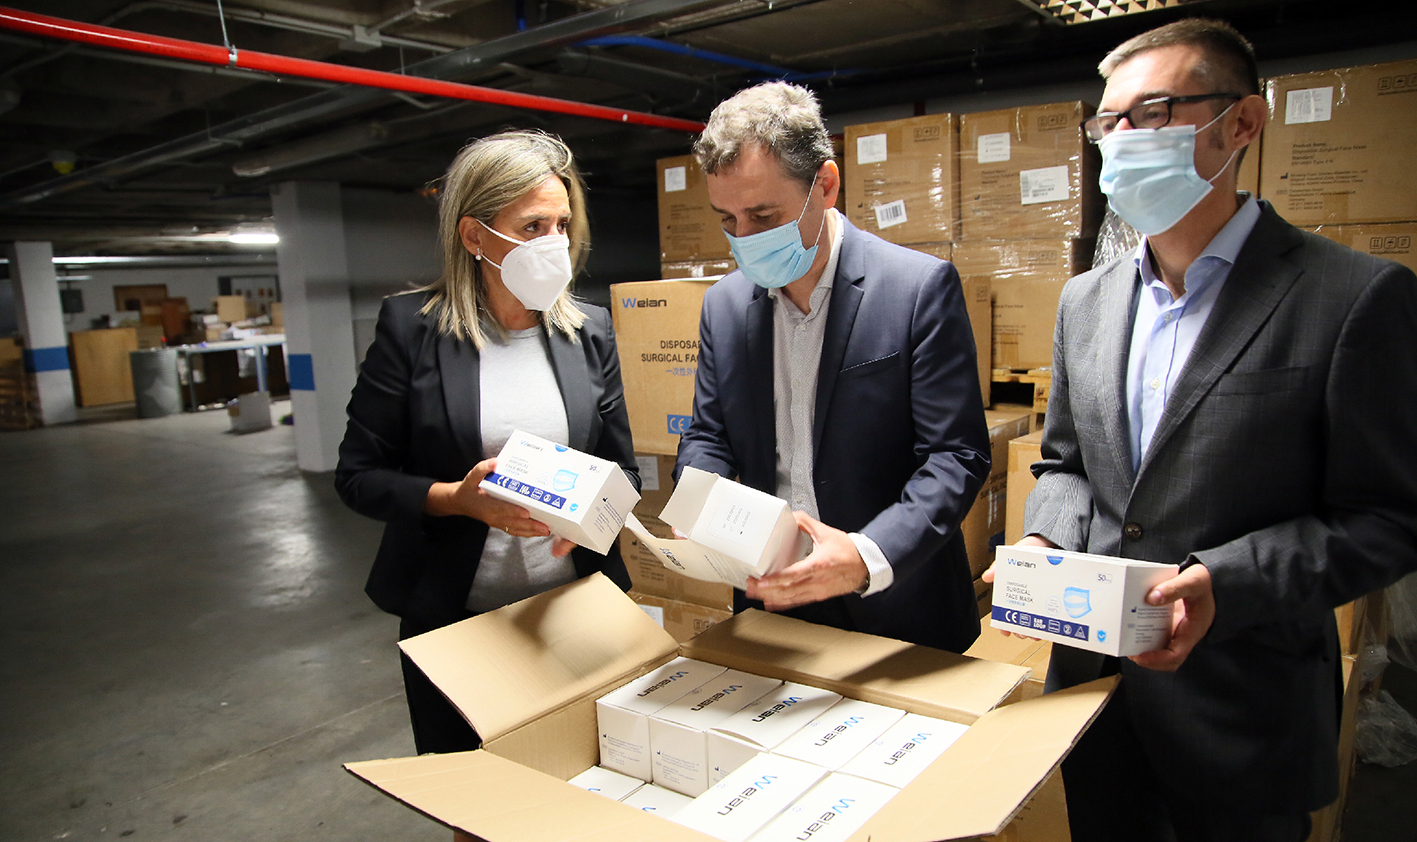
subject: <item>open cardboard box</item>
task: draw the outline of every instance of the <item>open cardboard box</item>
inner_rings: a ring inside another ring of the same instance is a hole
[[[350,763],[344,768],[406,805],[444,824],[491,842],[531,842],[672,840],[712,842],[714,838],[565,783],[599,761],[595,698],[679,655],[779,679],[810,684],[859,699],[971,725],[969,731],[850,838],[875,842],[921,842],[972,838],[1001,832],[1054,770],[1106,702],[1115,686],[1115,677],[993,710],[1029,673],[1022,667],[979,660],[893,640],[819,626],[761,611],[747,611],[679,645],[609,581],[598,574],[512,605],[402,642],[401,646],[484,737],[484,748],[472,752]]]

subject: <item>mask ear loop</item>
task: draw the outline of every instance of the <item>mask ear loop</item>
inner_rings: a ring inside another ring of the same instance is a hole
[[[1210,178],[1206,179],[1207,183],[1212,184],[1226,171],[1239,153],[1241,149],[1235,149],[1231,154],[1223,166],[1219,169],[1215,175]],[[1214,117],[1211,121],[1196,130],[1196,136],[1208,129],[1221,119],[1232,109],[1239,103],[1236,101]]]
[[[810,204],[811,193],[815,186],[818,174],[814,174],[812,182],[809,188],[809,194],[797,221],[800,228],[800,222],[807,208]],[[826,209],[824,208],[821,224],[819,226],[819,230],[813,242],[814,247],[820,239],[821,234],[824,229],[826,216]]]
[[[493,234],[517,245],[521,245],[529,241],[522,241],[507,236],[485,224],[473,217],[475,221],[485,229]],[[479,249],[479,253],[475,255],[475,259],[480,261],[485,258],[487,262],[501,271],[501,265],[495,262],[481,254]]]

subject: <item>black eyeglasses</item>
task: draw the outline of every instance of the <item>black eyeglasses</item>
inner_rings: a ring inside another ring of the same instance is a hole
[[[1161,97],[1145,101],[1125,111],[1117,112],[1100,112],[1083,121],[1082,128],[1087,138],[1094,144],[1115,130],[1121,119],[1126,118],[1133,128],[1146,129],[1157,129],[1168,125],[1172,118],[1172,105],[1217,99],[1239,100],[1245,98],[1242,94],[1224,93],[1213,93],[1197,95]]]

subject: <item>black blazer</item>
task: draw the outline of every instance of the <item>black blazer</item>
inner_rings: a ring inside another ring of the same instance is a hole
[[[827,314],[813,424],[813,480],[821,521],[844,531],[862,533],[876,542],[894,569],[891,587],[865,598],[853,595],[783,613],[811,620],[960,653],[979,635],[978,611],[959,526],[990,470],[990,449],[970,329],[958,274],[950,263],[882,240],[841,220],[845,230]],[[773,374],[773,302],[766,292],[735,271],[707,290],[701,315],[700,348],[692,423],[681,439],[675,472],[689,465],[730,477],[771,494],[777,485]]]
[[[432,483],[460,481],[475,464],[495,454],[485,454],[480,433],[479,354],[470,342],[438,334],[435,318],[418,314],[430,296],[426,292],[394,295],[383,302],[374,340],[367,353],[349,403],[347,431],[340,447],[335,482],[340,498],[355,511],[387,523],[365,590],[380,609],[433,628],[465,618],[466,603],[489,527],[483,522],[462,516],[429,517],[422,510]],[[570,447],[619,463],[635,487],[639,486],[613,331],[606,309],[581,304],[588,317],[573,341],[556,330],[549,333],[550,358],[567,412]],[[579,576],[601,571],[626,590],[630,582],[617,548],[605,557],[582,547],[571,553]]]

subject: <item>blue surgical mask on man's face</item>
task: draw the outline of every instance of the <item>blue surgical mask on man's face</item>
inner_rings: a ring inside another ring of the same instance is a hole
[[[799,224],[809,204],[816,179],[814,175],[807,200],[798,218],[792,222],[748,236],[736,237],[725,232],[734,258],[743,274],[756,284],[767,289],[781,288],[805,275],[813,264],[818,248],[816,244],[824,227],[826,215],[824,208],[822,222],[813,245],[809,248],[803,246]]]
[[[1231,108],[1227,109],[1199,129],[1194,125],[1113,131],[1098,142],[1103,161],[1099,179],[1100,191],[1107,196],[1110,207],[1126,222],[1143,235],[1152,236],[1170,230],[1210,193],[1214,182],[1236,156],[1238,149],[1214,177],[1202,178],[1195,169],[1194,152],[1197,135],[1221,119]]]

